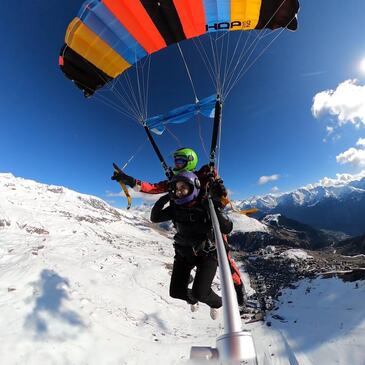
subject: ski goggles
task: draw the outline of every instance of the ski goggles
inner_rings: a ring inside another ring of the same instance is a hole
[[[175,156],[174,158],[174,162],[176,166],[182,167],[187,164],[188,160],[185,156]]]

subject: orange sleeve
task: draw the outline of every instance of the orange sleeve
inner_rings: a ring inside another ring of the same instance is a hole
[[[139,185],[139,191],[144,193],[151,194],[159,194],[168,192],[168,182],[167,180],[161,181],[157,183],[151,183],[143,181],[137,180],[137,185]]]

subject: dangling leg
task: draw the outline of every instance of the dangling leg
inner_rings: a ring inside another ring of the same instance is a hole
[[[196,300],[188,289],[190,273],[193,267],[191,263],[188,262],[185,258],[181,256],[177,253],[175,256],[172,272],[170,284],[170,296],[174,298],[184,300],[191,304],[197,304],[197,298]]]
[[[220,308],[222,305],[222,301],[221,297],[214,292],[211,287],[212,282],[214,278],[218,265],[216,256],[213,253],[207,256],[203,256],[199,257],[197,264],[197,268],[195,277],[192,289],[192,294],[197,300],[206,304],[212,308]]]

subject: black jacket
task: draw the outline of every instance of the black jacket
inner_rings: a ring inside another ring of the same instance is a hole
[[[156,223],[172,220],[173,223],[177,232],[174,237],[175,243],[180,246],[185,246],[196,249],[204,248],[205,243],[214,239],[212,225],[208,212],[208,205],[197,202],[192,206],[182,206],[174,204],[169,198],[168,194],[161,197],[154,205],[151,212],[151,222]],[[222,234],[227,234],[231,232],[233,227],[232,221],[217,207],[215,207]],[[165,208],[164,207],[170,200],[170,205]]]

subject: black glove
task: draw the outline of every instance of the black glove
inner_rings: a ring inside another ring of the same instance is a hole
[[[166,203],[170,201],[170,195],[168,194],[166,194],[162,196],[156,201],[155,205],[160,205],[164,206]]]
[[[214,180],[210,187],[210,194],[213,200],[216,201],[220,201],[222,197],[226,197],[227,195],[227,191],[223,183],[223,180],[219,178],[219,179]]]
[[[125,184],[133,188],[136,186],[136,179],[126,174],[122,171],[121,170],[119,171],[114,171],[114,173],[111,179]]]

